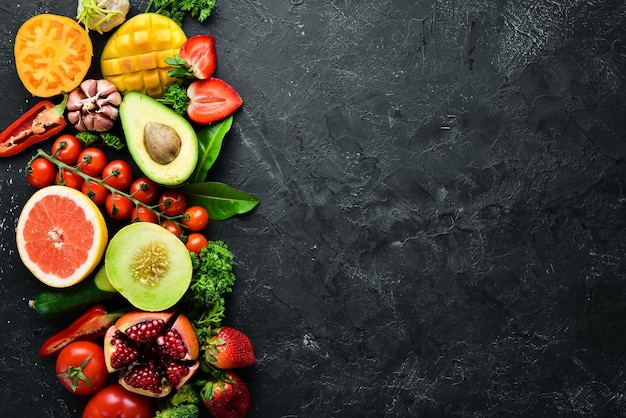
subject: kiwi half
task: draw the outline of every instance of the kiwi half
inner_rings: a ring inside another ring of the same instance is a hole
[[[145,222],[136,222],[128,225],[120,229],[111,239],[105,254],[105,267],[107,276],[112,286],[136,308],[145,311],[159,311],[168,309],[175,305],[182,297],[190,285],[192,274],[192,267],[190,254],[180,239],[167,230],[156,224]]]

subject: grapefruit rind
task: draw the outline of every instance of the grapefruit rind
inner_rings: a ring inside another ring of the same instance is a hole
[[[37,190],[25,204],[18,219],[16,230],[16,242],[19,255],[26,268],[39,280],[46,285],[57,288],[69,287],[82,281],[94,271],[102,258],[108,242],[108,232],[104,218],[99,208],[85,195],[79,191],[65,186],[53,185]],[[38,258],[33,252],[34,246],[33,238],[38,232],[46,236],[38,244],[41,249],[46,245],[44,241],[60,234],[63,238],[63,242],[57,243],[52,250]],[[49,204],[49,198],[58,199],[67,203],[72,203],[76,204],[77,217],[69,216],[68,212]],[[61,270],[70,268],[65,260],[71,260],[71,252],[78,250],[82,255],[81,263],[69,273],[60,274]],[[45,221],[56,226],[53,228],[44,228],[30,217],[35,212],[45,212],[46,217]],[[64,244],[68,242],[90,242],[89,248],[78,248],[73,244]],[[55,229],[68,224],[73,226],[69,230],[59,231]],[[92,237],[84,235],[87,231],[91,231]]]

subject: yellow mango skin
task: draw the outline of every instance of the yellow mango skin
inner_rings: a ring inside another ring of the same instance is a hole
[[[187,38],[181,27],[168,17],[154,13],[141,13],[129,19],[118,28],[109,39],[105,45],[100,60],[101,70],[103,77],[113,83],[118,89],[122,95],[132,91],[141,93],[157,99],[162,96],[165,88],[177,80],[167,75],[170,67],[165,63],[165,59],[179,54],[181,47]]]

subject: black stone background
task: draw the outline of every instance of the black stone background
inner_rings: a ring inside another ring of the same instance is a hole
[[[187,35],[206,33],[216,36],[219,62],[217,75],[236,87],[245,100],[210,177],[256,195],[262,202],[253,213],[210,225],[210,238],[226,240],[236,257],[238,282],[228,302],[227,323],[250,334],[259,362],[242,373],[254,396],[251,417],[569,417],[626,415],[625,383],[626,243],[625,39],[626,7],[624,0],[379,0],[218,0],[217,10],[205,24],[185,21]],[[45,320],[27,308],[27,301],[41,288],[22,266],[14,244],[14,229],[21,207],[32,191],[23,177],[28,154],[0,161],[1,297],[0,410],[8,417],[79,417],[85,400],[68,395],[55,380],[52,361],[37,357],[39,345],[69,319]],[[51,12],[73,16],[75,4],[68,1],[0,1],[0,82],[1,124],[6,126],[34,103],[16,77],[12,52],[13,38],[21,22],[36,13]],[[132,13],[144,10],[147,1],[134,1]]]

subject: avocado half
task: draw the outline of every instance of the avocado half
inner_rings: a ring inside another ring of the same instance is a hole
[[[133,159],[141,171],[149,178],[159,184],[170,186],[181,184],[191,176],[197,163],[198,155],[198,143],[195,130],[189,122],[170,108],[145,94],[136,92],[130,92],[125,95],[119,108],[119,115],[129,151]]]

